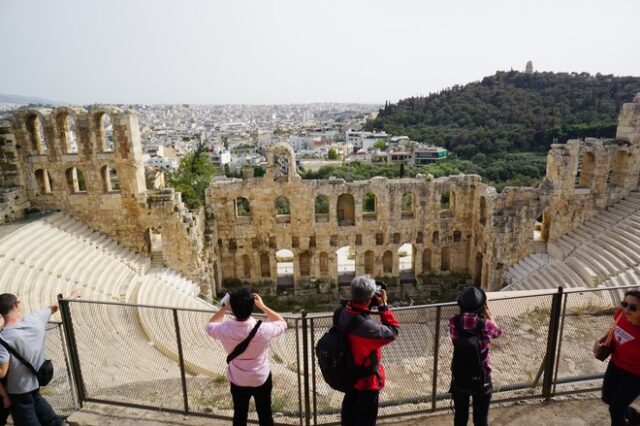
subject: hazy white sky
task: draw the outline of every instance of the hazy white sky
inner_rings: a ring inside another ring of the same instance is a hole
[[[527,60],[532,59],[536,70],[599,73],[621,75],[640,75],[640,0],[537,0],[533,1],[461,0],[312,0],[0,0],[0,93],[36,96],[75,103],[265,103],[342,102],[383,103],[480,79],[498,70],[523,69]]]

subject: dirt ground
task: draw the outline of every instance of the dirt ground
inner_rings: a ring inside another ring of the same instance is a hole
[[[609,418],[607,408],[598,398],[596,393],[576,396],[555,397],[554,401],[546,402],[540,400],[515,403],[507,405],[496,405],[491,407],[489,423],[493,426],[604,426],[609,424]],[[111,407],[89,404],[82,410],[69,417],[68,421],[70,426],[113,426],[117,425],[164,426],[182,426],[227,425],[231,422],[211,419],[116,407]],[[449,426],[453,424],[453,415],[449,412],[423,417],[395,421],[391,419],[381,419],[378,423],[382,425],[405,426]],[[636,402],[636,407],[640,409],[640,404]]]

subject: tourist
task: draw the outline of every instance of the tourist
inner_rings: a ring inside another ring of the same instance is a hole
[[[454,361],[452,365],[452,373],[453,377],[450,391],[453,398],[455,414],[454,421],[454,426],[463,426],[467,424],[469,415],[469,404],[471,397],[473,401],[473,425],[478,426],[486,426],[488,422],[488,413],[492,395],[491,364],[489,353],[490,340],[499,337],[502,331],[495,322],[486,303],[487,297],[484,291],[477,287],[468,287],[462,291],[457,299],[457,303],[460,308],[460,313],[450,318],[448,325],[451,339],[454,344]],[[462,335],[475,338],[477,343],[475,353],[471,355],[476,359],[480,358],[479,375],[473,377],[479,377],[478,383],[474,385],[471,379],[464,384],[456,382],[455,360],[457,351],[456,342]]]
[[[22,426],[53,426],[62,425],[63,421],[40,394],[40,387],[36,377],[29,368],[11,354],[4,346],[0,346],[0,378],[6,378],[6,387],[11,403],[11,413],[15,424]],[[24,315],[20,309],[20,300],[13,294],[5,293],[0,295],[0,313],[4,321],[4,327],[0,334],[1,339],[28,362],[37,370],[45,362],[45,351],[46,325],[51,315],[58,311],[58,304]],[[69,295],[69,299],[74,299],[80,297],[80,290],[75,290]]]
[[[355,366],[370,370],[370,374],[356,379],[352,390],[345,393],[341,411],[341,425],[346,426],[371,426],[376,424],[379,395],[385,384],[385,370],[381,362],[381,347],[390,343],[397,337],[399,324],[392,312],[387,305],[387,295],[384,289],[377,290],[375,281],[368,276],[358,276],[351,281],[351,300],[343,307],[338,308],[334,316],[338,329],[345,330],[352,319],[359,317],[361,322],[347,335]],[[372,319],[370,310],[373,305],[377,306],[377,311],[380,316],[380,323]]]
[[[640,394],[640,291],[636,290],[626,292],[620,308],[615,311],[614,317],[615,323],[612,340],[613,350],[604,378],[602,390],[602,401],[609,405],[609,409],[612,426],[625,426],[625,417],[629,420],[629,424],[640,425],[640,414],[630,405]],[[594,354],[598,347],[594,346]]]
[[[271,406],[272,379],[268,357],[269,344],[270,340],[283,334],[287,328],[287,324],[282,316],[265,305],[260,295],[253,293],[247,288],[241,288],[231,293],[228,303],[235,319],[223,322],[225,315],[225,307],[218,310],[211,318],[206,327],[206,332],[215,339],[219,340],[227,353],[237,355],[230,362],[228,358],[227,376],[229,380],[234,409],[233,426],[247,425],[249,403],[252,396],[254,399],[260,426],[274,425]],[[265,314],[268,321],[260,324],[251,316],[254,305]],[[243,351],[235,349],[243,342],[248,340],[248,345]],[[256,326],[253,338],[248,338]]]

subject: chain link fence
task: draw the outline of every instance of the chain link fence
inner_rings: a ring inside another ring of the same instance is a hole
[[[67,386],[67,395],[76,395],[80,403],[87,401],[173,412],[230,420],[234,412],[226,373],[226,354],[218,342],[206,335],[205,326],[213,312],[199,310],[72,300],[60,300],[72,374],[63,380],[64,368],[57,369],[56,386]],[[594,359],[591,353],[592,342],[605,333],[612,323],[612,315],[627,287],[551,293],[494,298],[489,303],[495,322],[503,329],[503,335],[492,341],[490,354],[493,366],[494,401],[552,397],[556,394],[582,392],[599,388],[606,364]],[[460,311],[454,303],[393,309],[400,324],[400,333],[397,339],[382,349],[387,382],[380,396],[380,418],[419,414],[450,408],[450,367],[453,349],[448,330],[448,320]],[[272,341],[270,361],[273,378],[272,406],[276,423],[283,425],[319,425],[338,424],[343,394],[332,390],[324,381],[315,359],[314,346],[332,324],[332,314],[303,314],[286,316],[288,328],[284,335]],[[64,346],[49,336],[47,343],[48,353],[64,360]],[[54,406],[63,413],[74,408],[73,398],[54,399]],[[249,422],[257,423],[256,412],[251,408]]]

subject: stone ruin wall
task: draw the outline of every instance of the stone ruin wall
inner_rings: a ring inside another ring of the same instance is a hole
[[[430,176],[407,179],[376,178],[348,183],[340,179],[302,180],[295,170],[295,156],[289,145],[276,145],[269,153],[267,174],[262,178],[218,179],[208,187],[206,207],[196,212],[187,211],[178,194],[170,189],[146,190],[137,118],[136,113],[111,107],[36,109],[20,109],[7,121],[0,121],[0,163],[2,170],[0,186],[13,197],[4,197],[3,211],[13,210],[16,217],[28,206],[66,211],[133,250],[150,254],[152,241],[158,241],[165,264],[206,285],[203,291],[219,289],[224,279],[237,278],[252,282],[277,282],[275,252],[281,248],[293,251],[293,278],[298,288],[315,279],[338,281],[336,249],[348,245],[355,250],[355,274],[368,273],[377,277],[399,277],[398,248],[408,242],[413,248],[412,272],[419,282],[421,274],[447,271],[468,273],[476,284],[493,291],[502,287],[502,271],[534,251],[546,251],[546,241],[555,240],[638,187],[640,168],[640,96],[623,106],[615,140],[589,139],[553,145],[548,155],[546,179],[538,188],[506,188],[499,194],[473,174],[434,179]],[[65,148],[69,130],[64,124],[67,114],[76,122],[78,153],[71,153]],[[113,151],[106,150],[101,118],[108,113],[113,126]],[[106,187],[105,165],[117,171],[120,189],[111,191]],[[329,213],[316,216],[313,200],[320,194],[329,198]],[[289,199],[290,215],[277,215],[274,206],[277,196]],[[77,192],[77,182],[67,173],[72,166],[83,172],[86,190]],[[364,212],[362,202],[366,193],[375,194],[375,213]],[[42,138],[48,146],[45,153],[32,127],[36,117],[42,124]],[[542,217],[543,241],[533,242],[533,230],[537,219]],[[249,215],[238,215],[238,197],[247,199]],[[402,195],[411,194],[410,208],[402,210]],[[441,194],[450,192],[449,205],[441,204]]]
[[[123,111],[114,107],[96,107],[89,109],[60,107],[52,109],[43,108],[18,110],[0,128],[11,128],[11,133],[0,135],[3,139],[0,152],[12,157],[12,164],[2,163],[4,171],[14,166],[16,172],[12,180],[4,179],[4,186],[29,201],[29,206],[43,210],[60,210],[68,213],[95,229],[112,237],[124,246],[144,254],[150,254],[150,233],[160,234],[165,242],[162,246],[162,255],[164,263],[187,276],[204,284],[208,282],[203,256],[202,234],[204,230],[203,212],[190,213],[181,201],[179,194],[170,189],[147,191],[137,115],[134,111]],[[111,120],[113,145],[108,144],[103,125],[105,115]],[[69,129],[67,116],[75,123],[75,133]],[[77,151],[71,148],[72,132]],[[208,294],[208,286],[201,290]],[[109,169],[116,171],[114,177]]]

